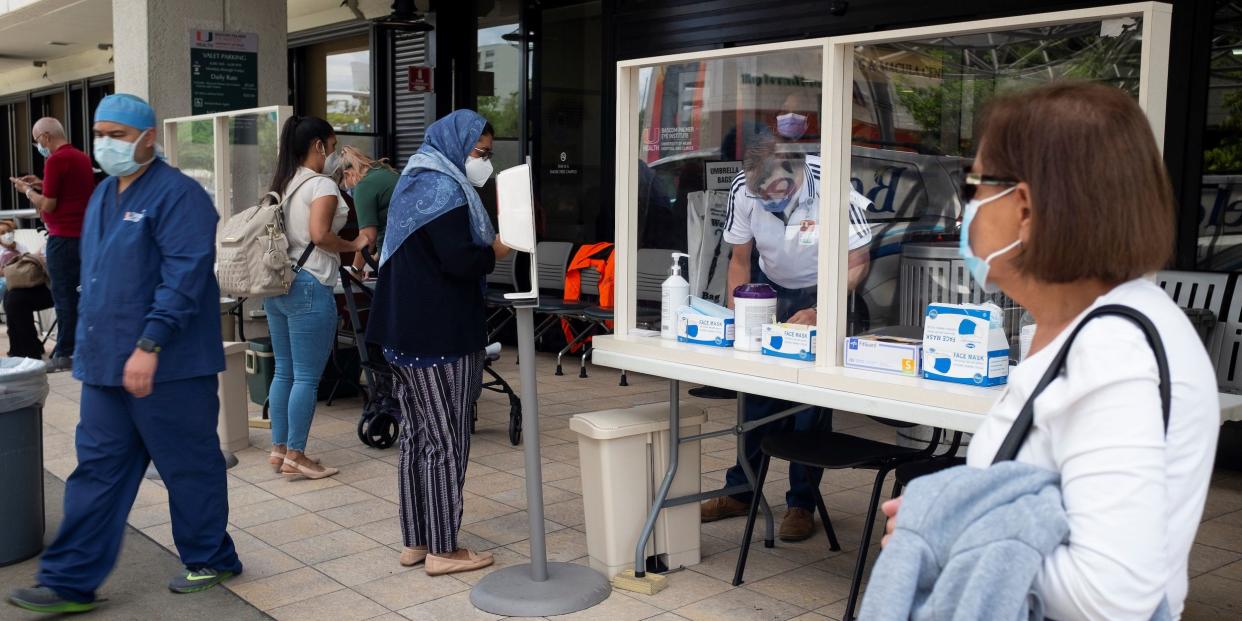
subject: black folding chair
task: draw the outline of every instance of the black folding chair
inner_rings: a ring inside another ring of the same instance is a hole
[[[932,457],[940,442],[941,430],[936,428],[927,448],[908,448],[842,433],[827,431],[793,431],[772,433],[763,438],[760,446],[763,455],[757,477],[757,492],[753,495],[732,585],[742,585],[745,566],[759,506],[762,501],[762,490],[772,457],[804,466],[828,470],[843,469],[870,469],[877,470],[844,616],[844,620],[852,620],[865,568],[883,483],[888,473],[904,464],[926,460]],[[817,509],[828,537],[831,551],[839,551],[840,547],[820,491],[817,486],[814,491]],[[879,422],[898,427],[911,425],[877,418]],[[764,546],[772,547],[775,542],[767,541]]]

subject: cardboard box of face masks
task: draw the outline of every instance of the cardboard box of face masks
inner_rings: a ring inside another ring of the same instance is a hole
[[[814,361],[815,357],[814,345],[816,333],[816,329],[812,326],[784,323],[762,324],[761,354],[765,355],[799,360]]]
[[[733,347],[735,340],[735,323],[733,317],[714,317],[702,314],[689,307],[682,307],[678,314],[676,328],[677,342],[723,347]]]
[[[929,304],[926,311],[923,344],[923,376],[928,379],[980,386],[992,386],[1006,383],[1009,365],[1009,346],[1004,330],[1003,311],[996,305],[988,303],[980,305],[966,304]]]
[[[847,367],[918,377],[921,373],[922,347],[921,341],[903,338],[868,335],[845,338],[843,364]]]

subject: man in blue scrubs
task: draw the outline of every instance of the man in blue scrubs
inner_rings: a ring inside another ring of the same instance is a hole
[[[76,440],[78,466],[66,483],[63,522],[55,540],[42,557],[35,587],[12,591],[10,602],[37,612],[78,612],[93,609],[97,589],[116,563],[128,515],[149,462],[153,460],[168,490],[174,541],[186,569],[173,577],[168,587],[179,594],[205,590],[241,572],[242,567],[226,529],[228,512],[225,466],[216,431],[218,414],[217,373],[224,369],[219,319],[219,294],[213,271],[217,214],[209,197],[197,183],[156,157],[155,111],[144,101],[132,95],[118,94],[105,97],[95,112],[94,157],[110,176],[97,187],[91,198],[81,240],[82,280],[74,374],[83,384]]]

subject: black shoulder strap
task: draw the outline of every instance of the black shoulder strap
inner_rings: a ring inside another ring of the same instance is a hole
[[[1101,316],[1118,316],[1128,319],[1141,329],[1154,353],[1158,368],[1160,394],[1164,427],[1167,435],[1171,404],[1171,384],[1167,358],[1163,344],[1155,327],[1145,315],[1131,307],[1120,305],[1106,305],[1092,310],[1074,328],[1027,400],[997,452],[992,464],[1015,459],[1032,427],[1036,398],[1060,375],[1069,352],[1078,334],[1091,320]]]

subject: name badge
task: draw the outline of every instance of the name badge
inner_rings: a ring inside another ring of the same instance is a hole
[[[819,234],[816,221],[807,219],[800,222],[798,229],[797,237],[799,245],[806,246],[812,246],[818,243]]]
[[[145,216],[144,212],[140,212],[126,211],[123,216],[124,221],[136,223],[141,221]]]

